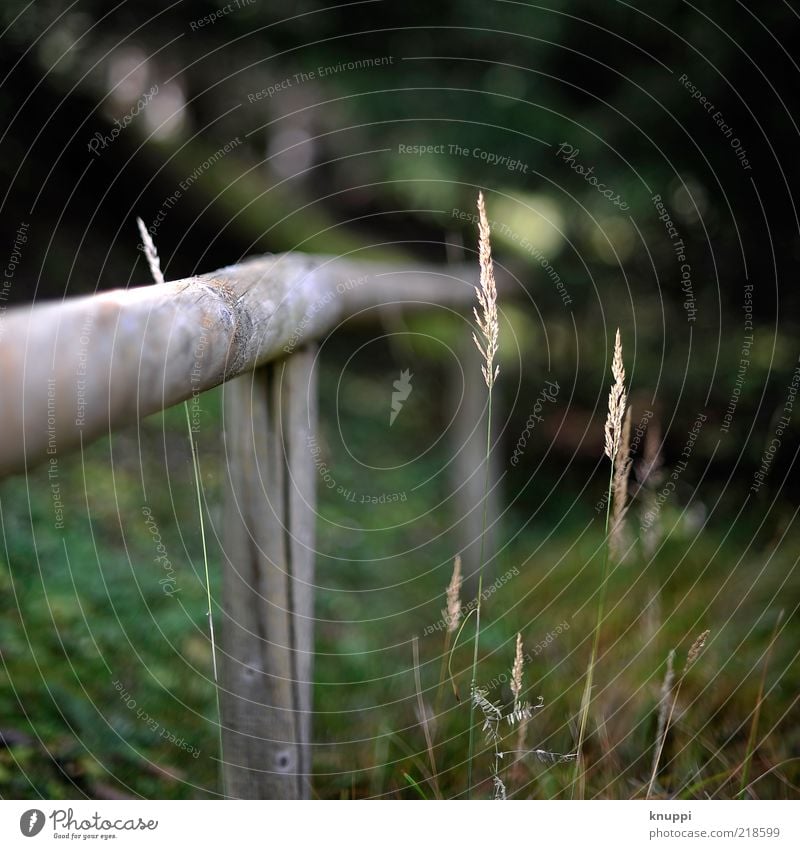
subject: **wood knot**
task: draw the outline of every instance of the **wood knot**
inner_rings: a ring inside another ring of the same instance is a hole
[[[276,772],[287,774],[295,772],[295,765],[296,761],[294,751],[290,748],[276,750],[274,757],[274,766]]]

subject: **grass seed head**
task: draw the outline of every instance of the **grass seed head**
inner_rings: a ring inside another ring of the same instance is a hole
[[[631,407],[629,406],[625,415],[614,466],[613,487],[613,504],[610,537],[609,542],[612,557],[615,561],[620,559],[624,538],[624,521],[627,507],[629,475],[632,461],[630,455]]]
[[[460,594],[462,582],[461,563],[460,555],[456,554],[454,561],[454,566],[452,576],[446,592],[446,600],[447,604],[446,609],[443,613],[448,633],[452,633],[457,630],[461,616],[461,599]]]
[[[706,643],[707,639],[710,634],[710,630],[706,630],[699,635],[691,647],[687,655],[686,665],[684,671],[685,672],[692,666],[699,656]]]
[[[657,729],[655,741],[655,756],[658,756],[666,729],[667,722],[670,709],[670,699],[674,683],[674,664],[675,650],[670,650],[667,657],[665,673],[660,692],[657,721]],[[657,762],[655,767],[657,770]]]
[[[523,666],[523,650],[521,633],[517,633],[515,657],[512,670],[511,685],[511,690],[514,696],[515,710],[519,705],[519,701],[522,690]]]
[[[625,378],[620,332],[618,328],[616,334],[612,365],[614,380],[609,393],[608,412],[605,428],[605,453],[614,464],[620,446],[622,422],[626,407],[627,399],[624,382]]]
[[[492,389],[494,381],[499,373],[499,366],[493,365],[498,349],[499,326],[497,308],[497,296],[490,242],[490,227],[487,218],[483,194],[479,193],[477,206],[479,214],[479,244],[480,284],[476,291],[480,312],[474,307],[474,313],[482,341],[473,332],[473,339],[484,360],[482,372],[488,388]]]
[[[151,236],[144,224],[141,218],[137,217],[137,224],[142,240],[142,247],[153,279],[156,284],[163,284],[165,281],[161,270],[159,257],[155,245]]]

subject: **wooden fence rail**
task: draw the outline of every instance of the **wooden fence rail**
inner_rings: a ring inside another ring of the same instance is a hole
[[[46,459],[54,430],[60,454],[147,415],[173,405],[233,377],[286,355],[305,343],[319,338],[343,319],[375,306],[400,302],[406,305],[467,304],[472,299],[476,273],[470,268],[415,267],[408,270],[289,253],[258,258],[208,274],[166,283],[9,311],[0,322],[0,361],[4,370],[0,417],[0,476]]]
[[[0,476],[20,472],[227,381],[223,405],[226,475],[225,536],[223,558],[223,623],[219,651],[225,787],[229,796],[244,798],[305,798],[310,793],[311,751],[315,487],[316,471],[305,439],[316,431],[315,342],[344,319],[372,312],[376,308],[465,307],[473,304],[476,266],[416,266],[405,269],[342,259],[288,254],[257,258],[207,274],[173,282],[12,310],[0,314],[0,361],[3,371],[0,399]],[[465,479],[479,467],[483,448],[479,429],[458,435]],[[459,511],[465,517],[477,516],[475,486],[464,480]],[[470,546],[475,523],[465,519],[465,549]],[[478,379],[464,384],[480,389]]]

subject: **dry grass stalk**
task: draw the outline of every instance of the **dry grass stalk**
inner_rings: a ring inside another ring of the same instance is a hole
[[[477,205],[479,214],[479,242],[480,286],[476,288],[478,301],[481,308],[481,313],[474,307],[474,313],[483,341],[483,345],[474,332],[473,339],[484,360],[482,370],[487,386],[491,391],[494,381],[499,373],[499,366],[494,366],[494,358],[498,349],[499,326],[497,308],[497,294],[493,268],[490,239],[490,227],[487,218],[483,194],[479,193]]]
[[[483,497],[483,516],[478,573],[478,593],[475,611],[475,636],[473,647],[471,690],[476,689],[481,617],[481,605],[486,534],[489,480],[492,412],[492,391],[494,382],[499,373],[499,366],[494,366],[494,358],[498,349],[499,326],[497,308],[497,294],[491,254],[490,231],[483,195],[479,193],[478,201],[479,221],[479,242],[480,284],[476,291],[481,313],[474,307],[474,312],[478,327],[483,338],[483,346],[474,332],[473,339],[484,360],[482,370],[488,389],[488,401],[484,484]],[[473,700],[470,710],[470,718],[467,766],[467,799],[471,793],[474,746],[474,720],[475,704]]]
[[[517,724],[523,725],[530,719],[535,709],[528,702],[524,702],[520,699],[523,688],[523,679],[524,665],[522,636],[518,631],[516,642],[515,657],[512,669],[510,687],[514,698],[514,702],[511,712],[506,718],[510,726]],[[542,704],[541,700],[537,708]]]
[[[474,687],[472,693],[472,703],[482,714],[484,718],[484,724],[482,728],[487,742],[493,747],[492,777],[494,788],[494,799],[505,800],[507,797],[505,785],[500,776],[500,768],[504,754],[500,748],[502,737],[501,731],[502,713],[500,707],[489,700],[487,691],[481,688]]]
[[[517,782],[521,782],[524,777],[523,757],[527,749],[527,732],[529,719],[523,719],[519,724],[517,733],[516,750],[517,756],[513,765],[511,775],[512,779]]]
[[[488,742],[493,744],[501,741],[500,725],[503,717],[501,708],[489,700],[488,695],[488,691],[482,688],[475,688],[472,692],[473,703],[478,710],[480,710],[484,718],[484,724],[482,728]]]
[[[511,685],[511,690],[514,697],[514,713],[520,709],[520,698],[522,691],[524,659],[521,635],[518,631],[514,663],[512,668]],[[525,717],[520,720],[518,727],[516,746],[517,756],[512,767],[511,774],[512,780],[521,781],[523,777],[522,760],[522,754],[526,747],[527,729],[529,718]]]
[[[159,257],[154,243],[141,218],[137,217],[136,221],[141,237],[143,250],[153,279],[156,284],[163,284],[165,281],[161,270]]]
[[[613,490],[613,504],[610,536],[609,541],[610,553],[613,560],[619,560],[623,546],[624,534],[624,521],[628,498],[628,490],[629,474],[632,461],[630,456],[631,406],[627,408],[621,431],[621,437],[614,465]]]
[[[512,670],[511,685],[511,690],[514,697],[514,706],[516,710],[519,705],[520,697],[522,690],[523,664],[523,650],[521,634],[519,631],[517,635],[515,657]]]
[[[611,523],[611,502],[618,456],[622,440],[622,426],[627,404],[627,394],[625,388],[625,373],[622,355],[621,333],[617,327],[612,363],[612,370],[614,381],[609,392],[608,411],[605,427],[605,453],[611,461],[606,504],[605,534],[608,539]],[[583,798],[585,787],[585,772],[583,760],[583,749],[591,704],[595,665],[598,657],[601,627],[603,619],[608,578],[610,554],[610,539],[609,544],[605,547],[596,618],[590,658],[587,668],[585,684],[581,705],[576,756],[575,776],[572,787],[573,797]]]
[[[650,798],[654,788],[658,772],[659,765],[680,693],[681,688],[688,671],[700,655],[710,634],[710,630],[705,630],[697,638],[688,651],[686,663],[677,684],[674,695],[670,701],[670,708],[663,725],[663,729],[657,738],[656,747],[646,798]],[[659,712],[659,726],[661,726],[661,717]],[[662,697],[664,692],[662,688]]]
[[[622,349],[620,332],[617,328],[612,364],[612,370],[614,381],[609,392],[608,413],[605,428],[605,453],[614,464],[619,449],[621,438],[622,420],[626,407],[627,397],[624,384],[625,372],[622,357]]]
[[[418,720],[423,729],[430,766],[430,783],[436,799],[441,799],[442,797],[439,785],[431,731],[429,727],[429,710],[423,699],[420,672],[418,638],[414,635],[412,643],[416,692],[418,703]]]
[[[675,653],[674,649],[668,653],[665,675],[661,686],[658,710],[657,730],[655,739],[654,760],[652,770],[653,774],[657,773],[658,761],[661,753],[662,741],[665,737],[668,716],[670,711],[670,698],[674,683],[674,661]]]
[[[452,576],[446,592],[446,609],[442,612],[446,625],[447,634],[452,634],[457,630],[461,617],[461,595],[460,597],[462,583],[461,560],[460,555],[457,554],[454,559],[454,567]]]
[[[498,775],[493,776],[493,782],[495,791],[494,800],[507,800],[506,788],[503,782]]]
[[[462,616],[461,595],[461,589],[463,581],[462,574],[462,564],[460,554],[455,554],[454,565],[451,580],[446,590],[446,607],[441,612],[443,621],[445,625],[445,638],[438,689],[435,701],[435,715],[439,715],[452,636],[456,633]],[[455,685],[453,685],[456,698],[460,701]]]
[[[698,658],[710,634],[710,630],[706,630],[699,635],[691,647],[687,655],[687,659],[683,674],[685,674]]]

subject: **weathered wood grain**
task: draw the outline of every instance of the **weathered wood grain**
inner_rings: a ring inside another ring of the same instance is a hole
[[[300,752],[297,735],[297,708],[293,676],[292,631],[284,505],[285,473],[279,429],[279,385],[272,365],[229,381],[224,392],[225,456],[228,482],[225,513],[223,572],[223,607],[225,612],[221,641],[221,707],[223,734],[223,772],[226,795],[237,798],[291,799],[300,797]]]
[[[285,361],[282,372],[282,436],[287,470],[286,493],[290,600],[292,610],[294,675],[296,692],[297,738],[300,749],[300,790],[303,799],[309,795],[312,770],[312,745],[315,570],[316,488],[317,473],[309,446],[310,437],[317,437],[317,398],[316,363],[317,345],[310,345],[297,351]]]
[[[147,415],[177,403],[237,375],[274,360],[329,331],[345,318],[360,315],[384,304],[400,302],[411,307],[432,304],[468,305],[474,297],[475,269],[410,266],[406,269],[294,253],[257,258],[197,277],[134,289],[113,291],[60,303],[8,310],[0,323],[0,475],[18,472],[53,455],[62,454]]]
[[[223,618],[219,658],[224,790],[232,798],[309,798],[312,778],[312,705],[316,472],[308,441],[315,434],[317,414],[315,342],[346,318],[374,318],[374,309],[472,305],[477,274],[473,266],[397,268],[330,258],[290,254],[258,258],[195,278],[42,306],[12,310],[0,316],[0,475],[17,472],[223,383],[226,494],[223,549]],[[457,497],[465,521],[460,529],[467,560],[473,560],[480,504],[481,399],[471,388],[464,400],[464,427],[458,430]]]
[[[224,388],[225,463],[227,476],[223,563],[223,620],[221,647],[222,711],[225,792],[236,798],[309,798],[311,785],[311,741],[314,610],[315,470],[307,438],[316,431],[315,350],[303,347],[285,359],[231,380]]]

